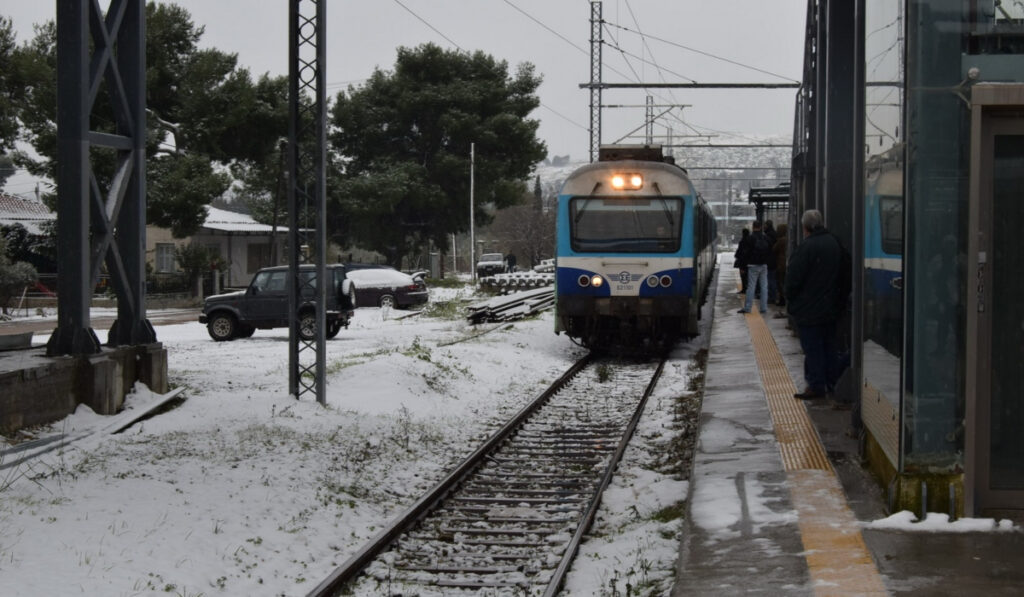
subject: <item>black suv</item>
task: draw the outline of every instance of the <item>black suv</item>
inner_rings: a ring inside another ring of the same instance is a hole
[[[275,266],[259,270],[246,290],[206,297],[199,321],[207,325],[209,335],[217,342],[251,337],[257,328],[264,329],[289,327],[287,282],[288,266]],[[343,326],[347,328],[354,309],[353,290],[343,264],[326,265],[327,276],[332,285],[327,294],[326,315],[327,324],[326,338],[334,338]],[[315,311],[311,305],[300,312],[299,336],[308,341],[316,337]],[[299,275],[305,278],[314,277],[315,265],[301,265]]]

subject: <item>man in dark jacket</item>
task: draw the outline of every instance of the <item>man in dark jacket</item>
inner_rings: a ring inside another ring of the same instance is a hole
[[[832,390],[840,374],[836,333],[836,322],[840,314],[840,298],[839,277],[842,249],[837,239],[823,227],[823,218],[818,210],[807,210],[802,217],[803,239],[790,259],[786,270],[785,293],[788,311],[795,321],[804,355],[804,374],[807,385],[803,392],[795,394],[795,398],[808,400],[823,397]]]
[[[772,244],[770,240],[763,232],[761,223],[755,220],[752,225],[753,231],[750,236],[750,251],[747,259],[748,281],[744,307],[737,312],[742,313],[751,313],[755,296],[759,291],[760,309],[761,315],[766,315],[768,299],[767,273],[768,263],[773,257],[771,250]]]
[[[739,269],[741,282],[741,290],[737,293],[745,294],[747,290],[747,262],[749,254],[751,250],[751,242],[749,229],[743,227],[741,239],[736,250],[734,266]]]
[[[769,301],[773,303],[777,302],[777,297],[781,290],[777,285],[776,276],[776,263],[775,259],[770,259],[768,263],[767,274],[768,291],[769,295]],[[763,231],[768,238],[773,248],[776,243],[778,238],[777,233],[772,220],[769,219],[765,221]]]

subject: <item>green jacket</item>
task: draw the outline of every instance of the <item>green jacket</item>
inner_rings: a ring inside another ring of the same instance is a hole
[[[839,315],[839,273],[842,249],[837,239],[824,228],[818,228],[801,242],[788,262],[785,281],[785,293],[788,311],[793,317],[798,325],[818,325],[835,321]]]

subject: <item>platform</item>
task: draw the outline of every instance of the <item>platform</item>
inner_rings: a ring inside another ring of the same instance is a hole
[[[736,294],[739,271],[721,262],[715,300],[699,440],[695,457],[685,535],[681,548],[674,596],[763,594],[778,595],[1016,595],[1024,584],[1024,531],[1016,530],[953,531],[951,525],[934,525],[941,530],[921,530],[907,524],[895,529],[879,529],[876,522],[889,516],[881,489],[860,464],[858,437],[847,437],[851,412],[833,409],[828,400],[800,401],[791,396],[802,387],[802,355],[797,337],[787,326],[788,319],[773,316],[783,309],[770,304],[770,314],[737,314],[743,295]]]

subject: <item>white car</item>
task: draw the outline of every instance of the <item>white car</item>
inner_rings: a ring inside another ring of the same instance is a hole
[[[409,275],[390,268],[365,268],[350,270],[346,274],[354,290],[356,307],[378,307],[402,308],[426,303],[428,299],[428,290],[422,278],[416,279]]]
[[[483,254],[476,265],[477,273],[479,277],[483,277],[499,273],[506,272],[506,262],[503,254],[499,253],[490,253],[488,254]]]

